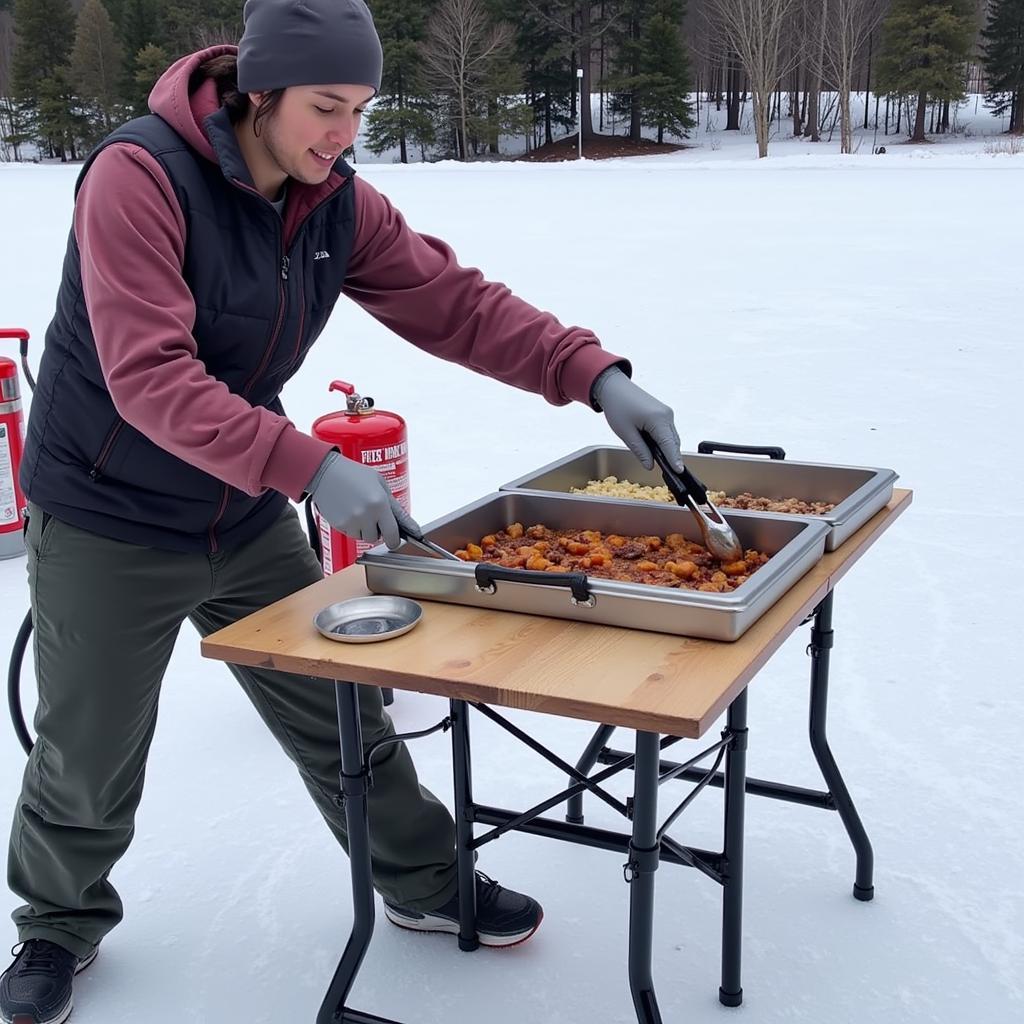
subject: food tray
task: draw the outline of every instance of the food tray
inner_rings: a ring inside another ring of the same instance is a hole
[[[393,553],[381,544],[360,556],[369,589],[375,592],[680,635],[730,641],[738,638],[822,557],[828,525],[802,517],[738,511],[729,518],[744,548],[755,548],[770,555],[770,561],[730,593],[701,592],[582,576],[506,569],[492,564],[449,561],[424,555],[409,543]],[[688,540],[702,541],[692,513],[687,508],[651,503],[596,500],[581,496],[504,492],[486,496],[423,527],[426,538],[452,551],[517,521],[528,527],[540,523],[554,529],[597,530],[625,535],[683,534]]]
[[[834,503],[836,507],[825,515],[796,515],[785,513],[750,513],[757,515],[783,515],[787,518],[826,523],[829,528],[825,550],[832,551],[889,502],[898,476],[893,470],[800,462],[776,458],[768,460],[731,455],[684,452],[685,463],[707,488],[735,495],[745,491],[757,496],[775,499],[794,498]],[[660,486],[665,484],[658,470],[645,470],[627,448],[593,446],[579,450],[504,485],[499,490],[541,494],[569,492],[572,487],[585,487],[589,481],[612,476],[646,486]],[[637,499],[586,494],[585,498],[607,503],[654,504]],[[730,523],[740,510],[721,508]],[[750,449],[756,451],[781,453],[781,449]]]

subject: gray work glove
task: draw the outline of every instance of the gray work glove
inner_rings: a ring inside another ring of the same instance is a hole
[[[672,465],[680,472],[684,469],[680,439],[674,423],[672,409],[640,388],[617,366],[611,366],[599,375],[592,386],[591,399],[604,413],[611,428],[648,470],[654,467],[653,456],[639,434],[641,430],[647,431]]]
[[[402,545],[400,530],[417,537],[423,536],[420,527],[404,510],[392,494],[382,474],[347,458],[332,450],[327,455],[306,489],[313,499],[321,515],[336,529],[353,538],[373,543],[382,538],[390,550],[396,549]]]

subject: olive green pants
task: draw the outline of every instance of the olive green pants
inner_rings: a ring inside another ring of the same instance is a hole
[[[20,941],[46,937],[82,957],[122,919],[122,902],[107,876],[130,845],[156,719],[160,686],[181,624],[188,617],[203,637],[320,579],[323,574],[292,506],[257,539],[236,550],[212,555],[169,552],[120,542],[73,527],[30,505],[27,542],[38,700],[34,723],[37,740],[27,763],[10,839],[7,882],[25,904],[13,912]],[[375,758],[369,810],[374,881],[378,890],[392,902],[425,911],[440,906],[456,893],[455,825],[446,807],[420,785],[405,744],[386,745]],[[335,688],[330,681],[272,671],[231,666],[231,671],[296,768],[333,835],[346,847],[344,811],[338,803],[340,758]],[[377,687],[360,686],[361,728],[366,745],[394,732]]]

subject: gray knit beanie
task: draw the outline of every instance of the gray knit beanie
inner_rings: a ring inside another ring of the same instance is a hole
[[[246,0],[243,16],[244,28],[238,51],[238,85],[241,92],[259,92],[299,85],[353,84],[370,86],[379,92],[382,74],[383,52],[371,14],[364,0]]]

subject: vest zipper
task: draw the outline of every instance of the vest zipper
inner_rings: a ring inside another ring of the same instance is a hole
[[[253,386],[265,369],[276,346],[284,323],[284,316],[287,304],[287,294],[285,284],[289,279],[290,258],[286,250],[282,223],[280,227],[281,251],[278,316],[269,342],[260,363],[245,385],[240,397],[246,398]],[[225,484],[217,513],[210,525],[208,531],[211,553],[215,553],[219,550],[215,530],[226,509],[231,486]],[[299,236],[301,230],[315,212],[332,199],[341,189],[345,187],[350,179],[346,179],[342,185],[314,207],[297,227],[295,233],[295,239]],[[300,313],[299,333],[296,345],[296,353],[289,364],[289,369],[294,363],[301,345],[302,331],[304,324],[304,293]],[[259,191],[235,179],[231,179],[235,186],[259,197],[263,202],[268,202]],[[300,293],[302,288],[300,275]]]
[[[281,241],[281,256],[278,307],[277,318],[270,339],[259,364],[243,388],[240,397],[246,398],[257,380],[264,370],[277,343],[284,322],[287,303],[287,294],[285,284],[288,279],[290,260],[284,249],[283,230],[279,229]],[[219,550],[216,534],[216,529],[227,507],[231,486],[224,483],[220,502],[217,512],[208,529],[208,534],[211,554]],[[252,193],[265,202],[265,198],[255,189],[233,178],[233,183],[242,190]]]
[[[119,417],[117,422],[109,432],[99,453],[89,472],[90,477],[95,483],[103,474],[103,470],[110,456],[118,436],[125,425],[125,421]]]
[[[216,553],[219,549],[215,533],[215,529],[223,515],[227,505],[231,487],[227,484],[223,484],[221,499],[217,512],[209,527],[208,532],[209,537],[211,554]]]
[[[295,348],[292,357],[284,371],[287,375],[298,360],[302,345],[305,307],[304,284],[304,275],[300,275],[299,281],[300,297],[300,319]],[[313,207],[296,227],[291,249],[294,249],[295,243],[304,227],[316,212],[349,185],[351,178],[346,178],[340,187]],[[285,256],[285,276],[287,280],[287,266],[290,262],[289,258]]]

